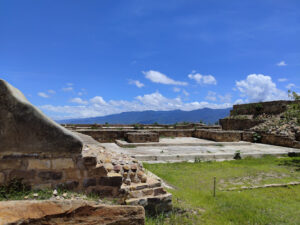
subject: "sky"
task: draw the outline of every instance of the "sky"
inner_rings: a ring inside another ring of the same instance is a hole
[[[22,91],[28,100],[53,119],[79,118],[100,116],[129,111],[158,110],[192,110],[206,107],[213,108],[226,108],[236,104],[283,99],[288,99],[287,90],[300,91],[300,1],[296,0],[166,0],[34,0],[0,0],[0,79],[4,79]]]

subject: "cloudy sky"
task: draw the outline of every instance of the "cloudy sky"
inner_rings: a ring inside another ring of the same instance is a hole
[[[282,99],[288,99],[287,90],[292,89],[300,93],[300,0],[229,0],[225,1],[215,0],[113,0],[45,0],[41,1],[29,0],[0,0],[0,77],[20,89],[31,102],[54,119],[100,116],[127,111],[154,110],[170,110],[174,109],[191,110],[205,107],[216,108],[224,108],[241,103]]]

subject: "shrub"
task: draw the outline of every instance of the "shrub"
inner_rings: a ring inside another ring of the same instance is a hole
[[[240,152],[241,151],[236,151],[234,155],[233,159],[238,160],[242,159]]]
[[[260,134],[255,132],[253,135],[253,141],[256,143],[260,143],[261,142],[261,138],[262,138]]]

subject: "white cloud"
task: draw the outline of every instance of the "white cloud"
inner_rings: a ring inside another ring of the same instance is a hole
[[[100,96],[96,96],[91,99],[90,100],[91,103],[98,105],[106,105],[106,103],[104,99]]]
[[[51,89],[47,91],[49,92],[47,93],[51,94],[55,94],[57,92]]]
[[[173,90],[175,92],[180,92],[182,90],[180,88],[176,87],[174,87]]]
[[[182,91],[182,92],[185,96],[189,96],[189,93],[185,90]]]
[[[73,106],[67,105],[63,106],[45,105],[39,107],[47,113],[52,114],[54,119],[73,118],[82,118],[87,117],[102,116],[117,113],[132,111],[157,110],[173,110],[177,109],[186,110],[191,110],[203,108],[205,107],[210,108],[227,108],[233,105],[229,103],[217,104],[210,103],[205,101],[183,102],[181,98],[168,98],[164,96],[158,92],[154,92],[154,93],[138,96],[131,101],[119,100],[112,100],[105,102],[102,97],[98,96],[91,99],[87,105],[81,105]]]
[[[208,91],[208,93],[206,97],[204,98],[207,100],[212,101],[216,101],[217,99],[217,94],[216,93],[212,91]]]
[[[67,83],[67,86],[73,86],[73,83]]]
[[[199,73],[195,73],[195,71],[192,72],[192,73],[188,75],[189,78],[196,81],[196,82],[200,84],[215,85],[217,84],[217,81],[214,76],[210,75],[202,75]]]
[[[39,92],[38,95],[39,96],[44,98],[48,98],[50,96],[48,95],[47,94],[43,92]]]
[[[66,87],[62,88],[63,91],[68,92],[73,90],[73,87]]]
[[[288,88],[286,89],[291,89],[292,88],[296,86],[294,85],[296,84],[290,83],[284,87]]]
[[[237,99],[234,103],[234,105],[239,104],[244,104],[246,102],[242,99]]]
[[[280,78],[279,77],[278,82],[285,82],[289,79],[285,78]]]
[[[81,96],[84,94],[82,92],[78,92],[78,95]]]
[[[177,81],[174,80],[168,77],[164,74],[158,71],[155,71],[152,70],[144,72],[143,73],[147,79],[148,79],[155,83],[158,83],[170,85],[180,85],[184,86],[188,84],[187,82]]]
[[[267,101],[278,100],[283,99],[287,99],[287,93],[281,90],[277,89],[276,85],[272,80],[270,76],[266,76],[262,74],[251,74],[245,79],[247,80],[236,81],[236,85],[237,89],[241,92],[241,97],[246,97],[248,101],[252,102]]]
[[[144,84],[137,80],[129,80],[129,84],[131,84],[135,85],[139,88],[145,87],[144,86]]]
[[[218,96],[221,102],[228,102],[226,103],[231,102],[231,98],[232,98],[231,94],[227,94],[225,95],[220,95]]]
[[[80,105],[84,105],[88,104],[88,101],[83,100],[80,98],[77,97],[72,99],[71,98],[70,102],[80,104]]]
[[[277,63],[277,66],[287,66],[287,65],[285,61],[281,61]]]

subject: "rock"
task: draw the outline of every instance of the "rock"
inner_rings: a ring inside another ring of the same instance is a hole
[[[127,185],[130,185],[131,184],[131,180],[128,178],[123,182]]]
[[[63,197],[65,198],[69,195],[67,193],[63,193]]]
[[[39,194],[38,193],[34,193],[33,196],[34,198],[35,196],[35,198],[39,196]]]
[[[55,197],[58,193],[56,189],[53,191],[53,195],[55,195]]]
[[[134,172],[138,171],[137,170],[137,166],[134,164],[132,165],[131,166],[131,170]]]
[[[80,154],[83,146],[81,139],[70,131],[64,128],[44,115],[41,111],[29,103],[25,96],[20,91],[9,84],[5,81],[0,79],[0,125],[1,129],[0,136],[0,152],[35,153],[46,153],[57,154],[76,153]]]
[[[147,181],[147,176],[145,175],[143,175],[140,179],[142,183],[146,183]]]
[[[124,165],[123,168],[124,172],[128,172],[130,169],[129,165]]]
[[[121,171],[122,167],[119,165],[115,165],[114,167],[114,171],[118,173]]]
[[[110,163],[105,163],[104,165],[105,169],[109,172],[113,170],[114,168],[112,164]]]
[[[16,224],[23,225],[27,224],[34,225],[40,225],[38,224],[48,225],[57,224],[64,225],[81,224],[79,225],[100,224],[104,225],[113,224],[141,225],[145,224],[145,211],[143,207],[139,206],[126,206],[98,205],[94,202],[75,200],[52,201],[46,200],[48,201],[6,201],[0,202],[0,224]]]
[[[141,178],[143,178],[141,177],[145,174],[141,171],[140,170],[137,174],[138,177]]]

